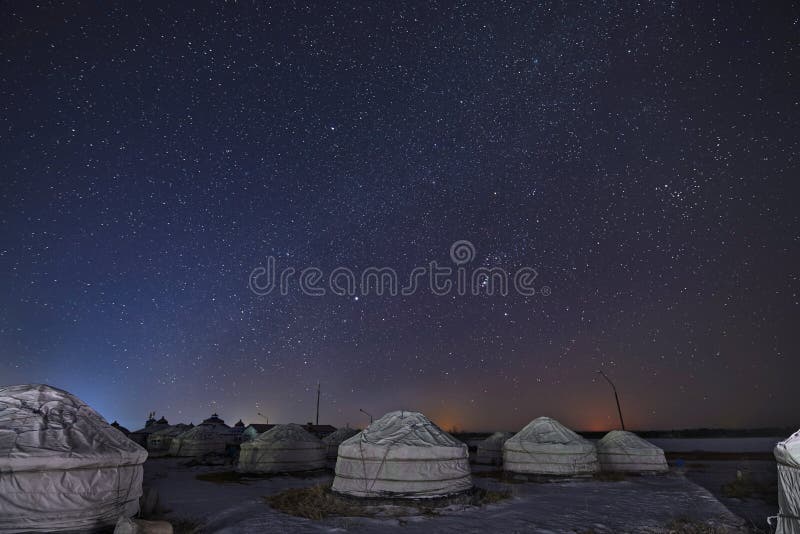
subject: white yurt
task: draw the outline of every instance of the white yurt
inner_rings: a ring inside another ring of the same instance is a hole
[[[322,441],[297,424],[276,425],[276,426],[253,439],[241,444],[237,471],[245,473],[271,473],[305,471],[326,467],[326,448]]]
[[[352,437],[361,431],[347,427],[343,427],[338,429],[334,432],[322,438],[323,443],[325,443],[327,450],[327,458],[330,460],[336,460],[339,446],[342,442]]]
[[[800,534],[800,430],[786,440],[778,443],[774,450],[774,455],[777,462],[778,476],[778,497],[779,511],[776,534]]]
[[[173,439],[183,433],[194,427],[186,424],[176,424],[152,433],[147,436],[147,450],[152,453],[167,452],[170,448]]]
[[[45,385],[20,385],[0,388],[0,533],[70,531],[87,532],[112,527],[120,516],[133,516],[139,511],[139,498],[142,494],[143,464],[147,457],[146,451],[110,425],[96,412],[82,401],[65,391]]]
[[[642,473],[661,473],[668,472],[669,468],[663,450],[651,443],[630,432],[613,430],[596,443],[598,460],[602,471],[615,472]]]
[[[507,440],[511,438],[514,434],[511,432],[496,432],[480,443],[477,448],[477,452],[475,462],[479,464],[496,465],[501,465],[503,462],[503,446]]]
[[[170,426],[167,420],[162,416],[159,420],[155,420],[152,413],[145,424],[145,427],[129,433],[128,437],[135,442],[143,447],[147,447],[147,442],[149,435],[160,430],[166,429]]]
[[[216,413],[196,426],[173,438],[169,450],[169,455],[184,457],[197,457],[212,453],[225,453],[227,445],[233,441],[231,429]]]
[[[396,411],[387,414],[372,423],[363,431],[345,441],[339,446],[333,490],[340,493],[360,497],[430,498],[459,493],[470,489],[472,485],[467,446],[442,430],[421,413],[402,411]]]
[[[531,422],[515,435],[506,441],[503,448],[503,459],[504,469],[511,472],[528,474],[572,476],[592,474],[600,471],[595,445],[550,417],[540,417]]]

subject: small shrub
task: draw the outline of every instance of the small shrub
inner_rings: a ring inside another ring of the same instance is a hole
[[[770,504],[777,504],[777,487],[772,487],[755,482],[747,473],[738,472],[736,478],[732,481],[723,485],[721,489],[724,496],[730,498],[744,499],[749,498],[758,498]]]
[[[266,502],[276,509],[287,514],[317,520],[333,516],[350,516],[373,517],[374,513],[369,512],[367,508],[348,501],[334,494],[323,484],[310,487],[289,489],[274,495],[265,497]]]

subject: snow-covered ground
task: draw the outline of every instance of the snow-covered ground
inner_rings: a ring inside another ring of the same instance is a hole
[[[777,514],[778,510],[777,499],[777,469],[775,461],[755,460],[730,460],[726,461],[710,460],[686,461],[683,466],[675,470],[685,473],[686,477],[709,491],[735,514],[745,519],[747,524],[758,529],[767,530],[766,518]],[[736,480],[738,473],[767,490],[767,495],[755,495],[745,498],[734,498],[726,496],[722,490],[722,486]]]
[[[634,477],[618,482],[604,482],[590,479],[549,483],[506,483],[494,478],[474,477],[476,485],[488,489],[511,491],[512,498],[482,507],[455,505],[439,510],[437,515],[419,515],[388,519],[336,518],[316,521],[290,516],[272,509],[262,497],[287,489],[331,482],[332,474],[326,472],[307,478],[285,476],[226,483],[200,481],[195,478],[199,473],[230,470],[228,468],[184,467],[184,461],[173,459],[154,459],[147,462],[145,470],[145,486],[157,489],[163,506],[171,510],[167,515],[167,519],[189,519],[201,524],[204,532],[288,532],[305,533],[334,532],[377,533],[388,532],[409,533],[450,532],[462,534],[496,532],[564,533],[571,532],[661,532],[674,519],[709,521],[728,526],[734,533],[744,522],[732,513],[708,491],[680,474],[674,473],[664,476]],[[474,472],[487,470],[475,465]]]

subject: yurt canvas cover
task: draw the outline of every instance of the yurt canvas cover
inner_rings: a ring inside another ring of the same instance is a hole
[[[503,446],[506,441],[513,436],[513,432],[496,432],[478,445],[475,463],[493,465],[501,465],[503,460]]]
[[[200,424],[172,439],[169,451],[169,455],[184,457],[198,457],[210,453],[224,453],[229,442],[233,440],[231,429],[215,414]]]
[[[612,472],[655,473],[667,472],[669,468],[663,450],[651,443],[630,432],[614,430],[610,432],[597,443],[597,454],[601,470]]]
[[[145,427],[129,433],[128,437],[143,447],[147,447],[147,442],[149,435],[158,431],[168,428],[170,426],[167,420],[163,416],[157,421],[151,418],[146,422]]]
[[[566,476],[592,474],[599,470],[596,449],[592,443],[561,424],[557,421],[548,417],[540,417],[531,422],[518,433],[505,442],[503,452],[504,470],[519,473]]]
[[[254,473],[269,473],[303,471],[317,469],[325,467],[326,461],[326,449],[323,442],[297,424],[276,425],[276,426],[253,439],[241,445],[237,470],[241,472]]]
[[[332,490],[345,494],[362,497],[393,497],[422,498],[437,497],[462,492],[472,487],[467,446],[439,428],[421,413],[402,411],[387,413],[363,431],[342,443],[339,448]]]
[[[322,438],[323,443],[325,443],[327,450],[327,458],[330,460],[334,460],[337,458],[339,445],[344,441],[359,433],[359,430],[348,428],[350,427],[343,427],[338,429],[334,432]]]
[[[778,491],[779,513],[776,534],[800,534],[800,430],[785,441],[778,443],[774,450],[774,454],[777,463],[779,486]]]
[[[190,426],[185,424],[176,424],[150,434],[147,438],[147,449],[151,452],[157,452],[168,451],[174,438],[187,431],[190,430]]]
[[[69,530],[86,532],[114,525],[119,516],[132,516],[138,512],[138,500],[142,493],[143,464],[147,457],[147,452],[109,424],[89,406],[69,393],[46,385],[21,385],[0,388],[0,533],[61,531]]]

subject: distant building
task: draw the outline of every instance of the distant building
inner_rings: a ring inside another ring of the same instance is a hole
[[[235,442],[240,443],[243,439],[243,433],[245,429],[245,425],[241,419],[232,427],[232,433]]]
[[[121,425],[115,420],[110,426],[111,426],[115,428],[120,431],[127,436],[129,436],[131,432],[125,427]]]

